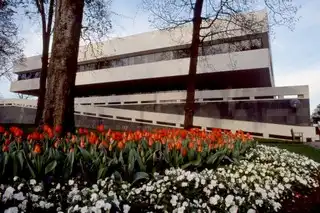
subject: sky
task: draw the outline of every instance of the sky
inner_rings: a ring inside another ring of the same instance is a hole
[[[275,85],[277,86],[309,85],[311,111],[320,103],[320,35],[320,14],[318,8],[320,8],[320,0],[292,0],[301,6],[298,12],[299,21],[295,25],[294,29],[291,30],[284,26],[277,26],[272,29],[273,33],[271,37],[271,45],[273,69],[275,77]],[[141,9],[141,0],[114,0],[111,8],[114,13],[112,19],[113,28],[110,37],[120,37],[149,31],[155,29],[148,23],[148,15]],[[41,53],[41,34],[37,23],[31,23],[27,20],[21,19],[19,26],[21,29],[21,36],[24,40],[24,52],[26,56],[37,55]],[[0,82],[0,93],[5,98],[14,98],[17,96],[9,91],[10,83],[2,79]]]

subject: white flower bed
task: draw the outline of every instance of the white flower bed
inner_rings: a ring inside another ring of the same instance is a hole
[[[90,187],[76,180],[69,180],[65,185],[53,184],[49,191],[49,195],[46,200],[42,193],[43,189],[42,184],[38,184],[33,180],[26,182],[22,182],[17,178],[12,186],[1,185],[1,203],[8,206],[6,212],[26,211],[27,204],[35,209],[39,209],[43,212],[50,210],[54,212],[64,212],[66,207],[68,212],[112,212],[117,209],[122,212],[138,212],[144,210],[144,212],[198,212],[244,212],[253,213],[257,211],[262,212],[277,212],[281,207],[281,203],[284,199],[291,198],[296,190],[300,193],[319,187],[319,164],[303,156],[276,148],[260,145],[251,150],[238,165],[234,164],[213,170],[205,170],[199,173],[175,169],[166,170],[164,175],[155,173],[153,179],[139,187],[133,187],[127,183],[117,183],[111,178],[99,181]]]

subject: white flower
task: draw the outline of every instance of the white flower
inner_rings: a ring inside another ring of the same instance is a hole
[[[25,185],[22,183],[20,183],[17,188],[18,190],[22,190],[20,189]]]
[[[39,203],[39,205],[41,208],[45,208],[45,202],[41,200]]]
[[[105,203],[104,209],[106,210],[110,210],[112,206],[111,205],[110,203]]]
[[[257,212],[253,209],[250,209],[246,212],[249,213],[255,213]]]
[[[7,209],[3,212],[6,213],[18,213],[18,208],[16,207],[11,207]]]
[[[205,179],[201,179],[201,183],[203,186],[206,182]]]
[[[187,187],[188,185],[188,183],[186,182],[182,182],[181,185],[183,187]]]
[[[20,192],[18,193],[13,195],[13,198],[17,200],[21,201],[25,199],[25,197],[24,197],[22,192]]]
[[[38,185],[36,186],[32,189],[36,192],[40,192],[42,188],[40,188],[42,187]]]
[[[23,202],[22,200],[22,204],[21,202],[18,206],[19,209],[24,210],[26,209],[27,203],[29,201],[25,200]]]
[[[124,213],[128,213],[130,209],[130,206],[126,204],[123,206],[123,209]]]
[[[232,205],[233,203],[234,196],[233,195],[228,195],[225,199],[225,203],[227,208],[228,207]]]
[[[263,204],[263,200],[262,200],[259,199],[255,201],[255,203],[256,205],[261,207]]]
[[[36,184],[36,180],[32,179],[31,178],[30,183],[31,185],[35,185]]]
[[[90,201],[94,202],[95,201],[98,199],[98,194],[94,193],[92,193],[91,196]]]
[[[225,186],[221,183],[217,186],[221,189],[225,188]]]
[[[61,187],[60,183],[58,183],[56,187],[57,190],[58,188],[58,191]]]
[[[217,205],[218,201],[219,198],[215,195],[214,197],[210,197],[209,202],[211,205]]]
[[[105,180],[102,180],[100,184],[102,187],[105,186],[106,182]]]
[[[13,196],[13,192],[16,190],[10,186],[6,189],[6,190],[4,194],[3,195],[2,199],[5,203],[7,200],[11,200]]]
[[[13,179],[13,181],[17,181],[19,179],[16,175]]]
[[[96,205],[96,208],[100,209],[104,207],[105,203],[103,200],[99,200],[97,201],[95,207]]]
[[[229,209],[229,212],[232,213],[237,213],[238,211],[238,206],[234,205]]]
[[[73,181],[72,179],[68,181],[68,185],[71,186],[74,184],[74,179]]]
[[[88,207],[86,206],[85,206],[81,208],[80,212],[83,213],[88,213],[89,211]]]

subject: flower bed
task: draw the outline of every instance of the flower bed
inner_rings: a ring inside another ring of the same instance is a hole
[[[149,174],[156,171],[163,171],[171,167],[187,169],[194,169],[201,170],[205,168],[215,168],[221,163],[238,162],[240,158],[253,143],[251,136],[240,132],[233,133],[217,130],[207,132],[194,129],[190,131],[169,129],[156,130],[152,132],[143,131],[129,132],[121,132],[105,131],[101,125],[97,127],[98,132],[89,132],[85,129],[80,128],[75,135],[69,134],[64,138],[59,137],[60,127],[53,129],[46,126],[23,139],[23,133],[18,127],[11,127],[9,132],[0,127],[0,134],[2,149],[0,160],[4,160],[0,166],[2,182],[19,174],[24,174],[24,178],[32,177],[38,180],[45,180],[49,178],[58,180],[78,176],[89,182],[94,182],[98,179],[106,177],[116,173],[126,180],[131,181],[140,177],[145,177]],[[137,171],[140,175],[136,176]]]
[[[34,211],[42,212],[46,211],[79,212],[107,212],[111,211],[132,212],[185,212],[193,212],[199,210],[203,212],[274,212],[279,211],[283,200],[306,194],[320,185],[317,180],[319,173],[319,164],[305,157],[275,148],[260,145],[251,150],[238,165],[233,164],[221,167],[216,170],[206,169],[200,172],[194,172],[173,168],[166,170],[164,174],[155,173],[153,179],[143,183],[133,185],[124,181],[120,182],[113,177],[99,180],[94,185],[86,186],[85,182],[73,179],[63,183],[52,183],[47,190],[50,194],[45,198],[43,184],[32,180],[26,182],[16,178],[13,186],[1,185],[2,202],[6,204],[6,208],[16,208],[29,212],[32,207]]]
[[[63,138],[59,138],[59,127],[54,130],[47,127],[24,138],[21,129],[11,128],[11,134],[0,128],[2,150],[0,158],[1,162],[2,180],[0,187],[0,211],[15,212],[21,211],[26,212],[146,212],[249,212],[276,212],[281,210],[283,202],[308,195],[319,188],[319,164],[303,156],[277,148],[254,144],[250,136],[241,132],[234,133],[215,130],[209,133],[197,130],[188,131],[180,130],[159,130],[152,132],[119,132],[105,131],[100,125],[97,132],[88,133],[85,129],[79,129],[75,135],[69,135]]]

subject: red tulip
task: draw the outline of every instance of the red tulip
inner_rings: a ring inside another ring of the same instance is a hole
[[[5,128],[1,126],[0,127],[0,133],[4,133],[5,132]]]
[[[62,130],[62,126],[60,125],[56,125],[55,129],[55,133],[60,134]]]
[[[105,125],[101,124],[97,126],[97,130],[100,132],[103,132],[104,130],[104,126]]]
[[[8,152],[9,151],[9,147],[5,145],[2,147],[2,151],[4,152]]]

